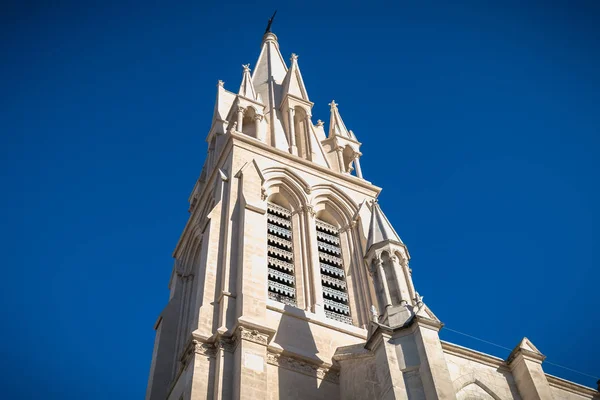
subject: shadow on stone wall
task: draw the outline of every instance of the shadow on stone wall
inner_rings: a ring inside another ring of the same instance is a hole
[[[279,368],[278,381],[279,399],[325,399],[329,400],[339,398],[339,387],[331,381],[337,380],[337,375],[329,370],[326,374],[319,366],[322,362],[318,356],[318,349],[308,321],[283,314],[274,341],[284,350],[277,358]],[[295,308],[286,305],[284,309],[289,310]]]

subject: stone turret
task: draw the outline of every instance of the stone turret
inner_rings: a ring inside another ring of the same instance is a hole
[[[373,280],[374,285],[378,294],[378,307],[380,314],[379,322],[391,327],[401,326],[409,320],[414,313],[414,308],[417,304],[416,295],[408,263],[410,256],[406,247],[382,211],[377,201],[373,201],[372,210],[367,243],[365,261],[368,270]]]

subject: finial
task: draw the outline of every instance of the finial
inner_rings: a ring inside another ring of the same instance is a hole
[[[371,312],[372,321],[375,322],[377,322],[378,318],[378,314],[377,310],[374,305],[372,305],[370,310]]]
[[[319,127],[323,126],[324,124],[324,122],[322,120],[318,119],[316,126]]]
[[[418,306],[421,306],[419,305],[423,304],[423,296],[420,296],[418,292],[415,292],[415,300]]]
[[[244,72],[250,72],[250,64],[242,64],[242,66],[244,70]]]
[[[271,32],[271,26],[275,17],[277,10],[275,10],[275,11],[271,18],[269,19],[268,24],[265,31],[265,34]]]
[[[297,61],[298,57],[298,55],[294,53],[292,53],[291,56],[290,60],[291,62],[296,61]]]
[[[330,102],[329,104],[332,109],[337,109],[338,104],[334,101],[336,100],[332,100],[331,104]]]
[[[218,80],[218,86],[220,87],[224,87],[224,81],[220,80]]]

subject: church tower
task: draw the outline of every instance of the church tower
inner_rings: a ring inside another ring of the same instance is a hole
[[[343,121],[337,102],[331,101],[329,125],[313,120],[310,100],[296,54],[285,63],[276,35],[266,30],[254,69],[244,64],[238,91],[228,91],[222,81],[218,81],[212,124],[207,136],[208,151],[202,171],[189,198],[190,216],[174,252],[175,261],[169,285],[171,297],[155,324],[156,336],[146,400],[213,399],[456,399],[455,369],[448,359],[448,346],[437,337],[442,324],[421,299],[413,283],[408,250],[376,202],[381,189],[367,180],[360,167],[361,143]],[[542,356],[536,349],[535,360],[519,367],[527,376]],[[484,393],[493,392],[496,383],[486,383]],[[524,378],[523,385],[536,386],[534,378]],[[513,379],[504,378],[504,384],[517,387]]]

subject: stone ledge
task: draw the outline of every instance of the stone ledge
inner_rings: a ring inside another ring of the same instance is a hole
[[[277,161],[284,163],[291,161],[297,164],[309,167],[319,172],[323,172],[344,182],[378,193],[381,192],[381,188],[364,179],[359,178],[352,175],[339,173],[331,169],[308,160],[303,159],[290,153],[269,145],[247,135],[238,133],[231,133],[229,140],[233,140],[234,145],[252,151],[254,149],[238,145],[241,142],[250,145],[261,150],[268,150],[270,157]],[[283,158],[283,160],[277,160],[277,156]],[[257,154],[266,155],[260,152]]]
[[[289,307],[286,309],[284,304],[268,299],[267,300],[267,309],[273,311],[281,313],[285,315],[303,320],[353,336],[365,340],[367,339],[367,330],[355,326],[342,323],[334,320],[321,318],[316,314],[297,308],[293,308]]]
[[[509,370],[508,366],[504,360],[498,357],[493,356],[480,352],[445,341],[441,341],[443,352],[450,354],[486,365],[494,367]]]
[[[339,371],[334,369],[311,363],[305,361],[291,356],[272,352],[267,352],[267,363],[281,368],[287,369],[291,371],[300,373],[305,375],[334,383],[339,385]]]
[[[600,393],[592,388],[575,383],[552,375],[546,374],[546,377],[550,386],[568,391],[575,394],[586,396],[591,396],[600,399]]]

